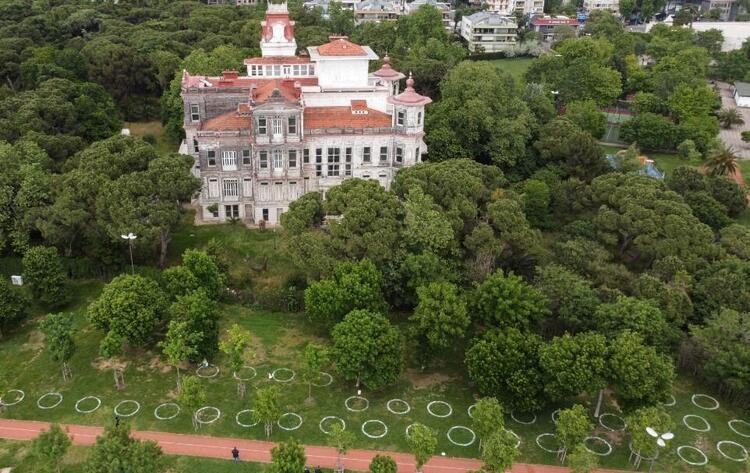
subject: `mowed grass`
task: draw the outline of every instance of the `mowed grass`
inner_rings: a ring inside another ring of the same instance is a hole
[[[700,167],[703,161],[698,160],[685,160],[676,154],[643,152],[641,153],[654,161],[657,168],[668,176],[678,167],[683,166]],[[614,154],[621,150],[626,149],[627,146],[619,147],[608,145],[601,145],[605,152],[605,153]]]
[[[155,141],[155,146],[161,154],[176,153],[178,150],[179,144],[169,139],[165,134],[163,125],[158,121],[152,121],[148,122],[123,122],[123,128],[129,128],[131,136],[137,136],[142,138],[149,135],[154,137]]]
[[[498,69],[511,75],[518,83],[523,83],[523,75],[533,62],[534,58],[528,58],[524,57],[522,58],[508,58],[489,60],[489,62],[495,65]]]

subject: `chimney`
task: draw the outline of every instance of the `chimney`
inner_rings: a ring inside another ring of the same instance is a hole
[[[238,72],[234,70],[224,70],[222,73],[222,79],[226,81],[229,81],[238,79]]]

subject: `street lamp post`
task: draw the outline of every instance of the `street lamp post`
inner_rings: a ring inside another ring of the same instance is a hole
[[[131,274],[134,274],[134,266],[133,259],[132,246],[132,242],[138,237],[131,232],[126,235],[121,235],[121,238],[127,240],[128,242],[129,250],[131,265]]]
[[[646,427],[646,431],[651,437],[656,438],[656,443],[659,448],[664,448],[666,445],[666,441],[670,440],[674,438],[674,434],[671,432],[667,432],[660,435],[653,427]],[[657,450],[657,454],[651,462],[649,468],[649,473],[651,473],[653,468],[654,463],[658,454],[658,448]]]

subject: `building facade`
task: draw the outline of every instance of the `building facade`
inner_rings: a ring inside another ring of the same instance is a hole
[[[352,43],[345,37],[331,37],[329,43],[307,48],[307,55],[296,55],[297,46],[294,37],[294,22],[290,21],[286,5],[269,4],[265,20],[261,24],[261,57],[246,59],[247,76],[228,70],[218,77],[196,76],[184,70],[181,86],[187,151],[195,157],[194,172],[203,182],[197,202],[201,218],[208,223],[239,219],[251,224],[276,224],[291,202],[307,192],[324,192],[348,178],[375,179],[387,189],[398,169],[418,163],[426,150],[423,138],[425,106],[432,101],[413,90],[414,80],[409,76],[405,90],[399,91],[399,83],[405,76],[391,67],[387,55],[380,70],[368,73],[369,62],[379,58],[369,47]]]
[[[584,0],[583,4],[583,8],[588,11],[603,10],[608,10],[614,13],[619,13],[619,0]]]
[[[530,22],[531,28],[542,35],[543,41],[553,41],[555,38],[555,28],[562,26],[569,26],[577,29],[579,25],[579,21],[575,18],[571,18],[564,16],[534,16]]]
[[[483,52],[488,53],[506,51],[513,48],[517,43],[517,33],[518,27],[515,19],[492,12],[482,11],[462,18],[460,32],[462,38],[466,41],[469,51],[474,52]]]
[[[486,0],[486,10],[506,16],[512,16],[516,12],[521,12],[525,15],[540,14],[544,11],[544,0]]]

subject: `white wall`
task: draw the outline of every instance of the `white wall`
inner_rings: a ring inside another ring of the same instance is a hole
[[[750,97],[746,97],[735,95],[735,100],[738,107],[741,107],[745,108],[750,107]]]
[[[369,93],[357,92],[303,92],[303,96],[306,107],[344,106],[350,106],[352,100],[366,100],[369,107],[388,114],[387,101],[389,94],[388,90],[375,90]]]
[[[323,88],[344,88],[367,87],[368,83],[368,57],[363,58],[327,59],[320,58],[317,62],[316,72],[319,80],[319,85]]]

